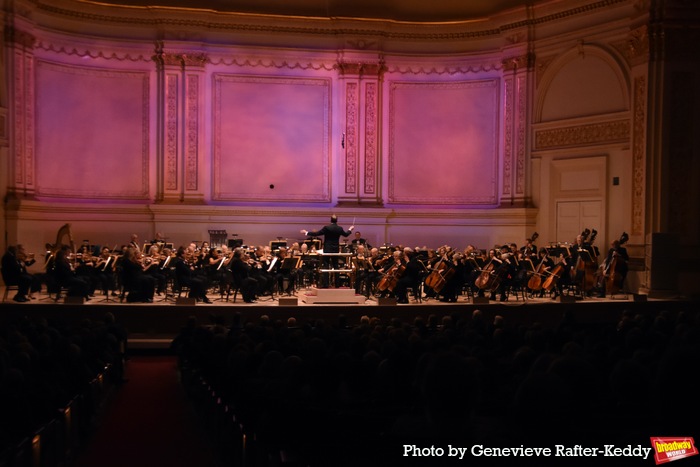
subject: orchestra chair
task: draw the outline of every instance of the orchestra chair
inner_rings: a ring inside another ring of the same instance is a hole
[[[5,289],[3,295],[2,302],[5,302],[8,296],[9,291],[12,291],[10,290],[17,292],[19,291],[19,286],[15,285],[5,285]]]
[[[419,282],[414,285],[408,286],[406,289],[408,295],[412,297],[414,301],[418,303],[422,303],[423,287],[423,282]]]

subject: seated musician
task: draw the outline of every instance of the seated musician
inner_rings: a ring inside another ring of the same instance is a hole
[[[507,291],[511,284],[511,283],[517,272],[516,259],[511,250],[511,245],[503,245],[500,250],[496,255],[500,260],[501,262],[496,269],[496,275],[501,279],[496,289],[492,290],[491,296],[491,300],[495,300],[497,293],[500,297],[500,301],[507,301]]]
[[[448,302],[456,302],[465,284],[466,284],[471,267],[466,261],[464,255],[460,252],[455,252],[452,257],[447,263],[447,267],[451,271],[441,292],[442,297],[439,301]]]
[[[29,300],[28,294],[39,291],[41,287],[41,282],[39,278],[27,272],[27,266],[31,266],[35,262],[34,258],[29,258],[26,254],[22,245],[9,246],[2,259],[2,276],[6,286],[14,285],[18,286],[18,291],[13,300],[19,302],[25,302]]]
[[[200,274],[194,272],[195,266],[186,261],[186,248],[180,247],[177,252],[174,262],[175,272],[175,277],[176,281],[179,286],[185,286],[189,288],[188,298],[192,298],[207,304],[211,303],[206,294],[207,291],[206,278]]]
[[[274,265],[272,272],[275,282],[277,286],[277,290],[281,293],[283,292],[289,295],[294,294],[297,272],[295,269],[289,267],[289,262],[285,263],[285,259],[289,258],[287,248],[281,246],[277,255],[277,260]],[[285,278],[287,281],[287,288],[284,287]]]
[[[95,263],[94,269],[95,268],[97,279],[102,291],[103,291],[106,296],[111,290],[112,295],[116,295],[116,257],[113,255],[108,247],[103,247],[100,254]]]
[[[258,288],[257,280],[250,276],[252,268],[249,263],[253,261],[247,254],[243,248],[235,248],[233,258],[230,264],[234,282],[237,284],[246,303],[254,303],[256,299],[256,292]]]
[[[351,261],[353,266],[355,279],[354,286],[355,284],[355,291],[358,295],[363,293],[363,287],[366,282],[367,276],[370,272],[368,260],[368,253],[364,244],[357,244],[355,251],[355,257]]]
[[[128,292],[127,302],[139,302],[152,303],[156,286],[156,279],[145,273],[143,266],[141,253],[132,247],[128,247],[121,263],[122,284],[124,288],[124,292]]]
[[[53,273],[58,287],[66,288],[68,296],[75,297],[83,297],[86,301],[90,299],[89,294],[89,290],[90,286],[84,278],[76,275],[73,265],[70,260],[71,250],[70,246],[64,245],[56,254]]]
[[[232,276],[229,269],[226,266],[228,257],[226,256],[221,248],[211,248],[206,263],[207,276],[210,283],[218,284],[220,293],[223,295],[229,290],[232,283]]]
[[[364,295],[368,298],[372,295],[377,283],[381,280],[382,274],[377,270],[382,267],[382,263],[385,258],[377,247],[371,248],[369,258],[367,258],[367,268],[364,280]]]
[[[75,270],[76,275],[83,278],[89,285],[89,296],[94,296],[95,290],[99,284],[94,266],[95,260],[92,256],[90,246],[84,242],[80,249],[76,255]]]
[[[409,302],[407,292],[407,288],[413,288],[414,291],[417,291],[423,276],[423,267],[418,259],[418,255],[409,247],[405,247],[403,251],[403,256],[402,261],[405,265],[405,269],[403,273],[398,279],[393,291],[398,303],[408,304]]]
[[[367,243],[366,239],[362,238],[361,233],[359,230],[354,233],[354,237],[351,242],[352,250],[353,252],[357,252],[357,250],[359,246],[363,246],[368,250],[372,247]]]
[[[269,269],[273,258],[270,247],[268,246],[261,245],[256,248],[252,254],[251,270],[250,272],[252,277],[257,281],[258,289],[256,292],[257,296],[273,295],[274,283],[274,277]]]
[[[156,293],[159,295],[165,292],[167,282],[167,278],[160,266],[161,260],[160,245],[152,244],[149,248],[148,255],[143,257],[142,262],[145,273],[155,279],[156,283]]]

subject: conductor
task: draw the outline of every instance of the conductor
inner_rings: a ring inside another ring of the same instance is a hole
[[[301,230],[301,233],[307,236],[315,236],[324,235],[323,253],[338,253],[340,249],[339,241],[341,236],[345,237],[349,236],[354,228],[354,225],[349,227],[347,231],[337,224],[338,220],[335,214],[331,216],[331,223],[316,231]]]
[[[338,220],[335,214],[330,219],[331,223],[316,231],[301,230],[301,233],[307,236],[324,236],[323,253],[340,253],[340,248],[339,241],[341,236],[346,237],[351,234],[352,230],[354,229],[354,225],[350,226],[347,231],[337,224]],[[334,257],[324,258],[329,260],[331,269],[338,269],[338,259]],[[325,287],[327,284],[323,284]]]

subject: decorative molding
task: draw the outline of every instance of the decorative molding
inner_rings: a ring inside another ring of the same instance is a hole
[[[526,76],[521,75],[516,78],[515,87],[518,102],[516,123],[516,156],[515,179],[515,194],[523,196],[525,193],[525,181],[526,145],[527,105]]]
[[[378,100],[378,86],[376,82],[366,83],[365,100],[365,153],[364,158],[365,162],[364,189],[364,194],[375,194],[376,190],[376,168],[378,152],[377,144],[378,138],[378,118],[377,114]]]
[[[346,84],[346,137],[345,141],[346,147],[345,180],[345,193],[356,193],[357,177],[356,169],[357,165],[358,149],[358,134],[357,130],[358,122],[358,85],[355,81]]]
[[[632,217],[632,227],[631,231],[632,235],[642,235],[644,232],[644,216],[646,175],[645,171],[646,145],[646,108],[647,88],[646,77],[642,76],[634,79],[634,91],[633,136],[632,152],[633,162]]]
[[[273,58],[257,58],[253,57],[243,58],[229,58],[225,57],[217,59],[209,57],[208,63],[215,66],[232,66],[252,68],[289,69],[298,70],[331,71],[337,68],[337,63],[332,63],[324,62],[316,63],[309,61],[305,63],[301,60],[288,60],[290,59],[281,60]]]
[[[536,87],[538,86],[542,79],[549,65],[556,59],[556,55],[553,55],[545,57],[537,57],[535,68],[535,73]]]
[[[122,62],[150,62],[153,58],[143,54],[118,53],[116,52],[106,53],[102,51],[95,52],[87,49],[79,49],[73,46],[60,46],[48,43],[42,39],[35,45],[35,49],[56,54],[70,56],[75,56],[81,58],[101,59],[108,60],[114,60]]]
[[[189,74],[186,78],[186,89],[187,93],[185,106],[186,106],[185,129],[186,135],[185,174],[184,173],[186,191],[196,191],[198,188],[198,182],[199,128],[199,76],[195,74]]]
[[[387,67],[386,71],[389,73],[409,75],[461,75],[469,73],[481,73],[501,70],[503,66],[502,62],[492,62],[472,65],[454,66],[436,66],[412,65],[396,65]]]
[[[534,143],[534,150],[542,150],[576,146],[583,145],[592,145],[628,142],[630,137],[631,129],[631,125],[628,119],[612,121],[550,129],[535,130]]]
[[[512,171],[513,149],[514,144],[513,140],[515,120],[515,113],[514,92],[515,80],[510,77],[504,78],[504,94],[505,98],[504,119],[504,145],[503,168],[503,184],[502,193],[504,197],[512,195]]]
[[[4,31],[4,36],[6,44],[11,44],[15,46],[22,47],[28,49],[33,49],[36,42],[36,37],[29,33],[16,28],[12,26],[5,26]]]
[[[507,57],[501,61],[502,67],[503,72],[510,71],[516,71],[520,69],[531,69],[535,62],[535,57],[534,53],[527,53],[519,56],[511,57]]]
[[[632,65],[648,61],[650,52],[649,47],[649,39],[648,26],[644,25],[629,32],[627,39],[617,42],[611,44],[615,49],[619,51],[626,60],[628,65]]]
[[[165,175],[166,181],[165,186],[167,190],[177,190],[178,186],[178,104],[179,74],[167,74],[165,78],[165,104],[166,108],[165,117]]]
[[[43,2],[36,4],[36,11],[50,15],[61,16],[84,22],[147,28],[158,28],[165,31],[183,31],[195,28],[232,33],[259,34],[325,35],[336,37],[358,35],[373,37],[372,42],[380,38],[391,40],[420,41],[459,41],[471,39],[484,39],[501,37],[521,28],[539,26],[606,9],[618,4],[624,4],[630,0],[602,0],[595,2],[524,19],[518,18],[499,25],[494,21],[455,21],[439,23],[400,22],[384,20],[362,20],[332,19],[317,17],[291,17],[286,21],[280,21],[280,15],[255,15],[231,13],[224,15],[213,15],[191,10],[179,9],[160,10],[151,8],[148,15],[141,14],[139,9],[129,10],[113,8],[114,14],[110,14],[109,10],[99,9],[100,13],[76,6],[72,9]]]

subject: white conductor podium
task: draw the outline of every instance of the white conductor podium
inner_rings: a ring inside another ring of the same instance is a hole
[[[310,289],[300,292],[300,297],[303,302],[309,304],[361,304],[365,303],[366,299],[365,295],[356,294],[354,289],[345,287],[337,288],[323,288],[311,287]]]
[[[335,287],[321,288],[313,286],[307,290],[300,292],[299,297],[304,303],[311,304],[362,304],[366,301],[366,297],[360,294],[356,294],[354,289],[350,287]],[[348,259],[353,253],[320,253],[322,260],[317,270],[320,276],[325,275],[329,276],[324,282],[330,285],[334,282],[335,275],[352,275],[355,271],[349,267],[349,263],[337,268],[329,267],[329,263],[334,265],[335,261],[328,261],[328,258],[332,259],[341,257]],[[322,258],[326,258],[325,262]]]

